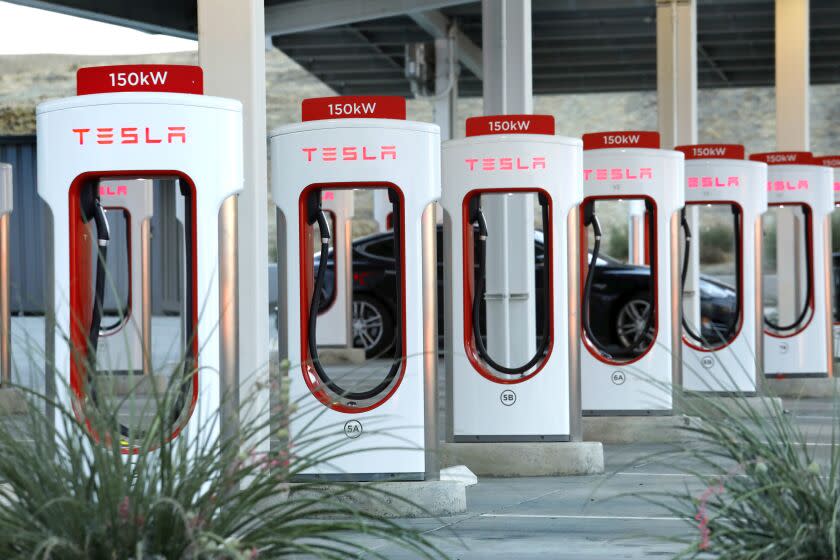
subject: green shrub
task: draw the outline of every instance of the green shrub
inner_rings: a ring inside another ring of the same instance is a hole
[[[98,406],[86,405],[87,427],[68,406],[29,392],[30,412],[20,424],[0,423],[0,479],[7,483],[0,495],[0,558],[83,559],[239,559],[295,557],[345,558],[358,556],[383,557],[369,546],[374,541],[396,544],[428,559],[442,555],[422,534],[355,509],[347,493],[361,493],[379,500],[400,500],[376,485],[324,484],[302,483],[289,493],[289,482],[301,470],[342,456],[341,443],[327,444],[323,433],[313,432],[297,436],[293,456],[281,450],[264,454],[255,452],[269,438],[284,439],[289,406],[281,406],[264,422],[244,421],[235,435],[214,437],[210,428],[219,421],[218,413],[205,425],[190,426],[198,431],[198,438],[178,437],[167,444],[171,420],[178,380],[174,377],[164,395],[154,394],[154,418],[145,432],[129,442],[139,452],[131,458],[124,453],[125,438],[116,436],[119,403],[112,406],[107,398],[99,398]],[[55,425],[45,411],[52,407],[60,422]]]

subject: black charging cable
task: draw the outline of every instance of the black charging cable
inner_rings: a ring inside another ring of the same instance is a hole
[[[782,325],[773,322],[764,315],[764,324],[777,331],[782,332],[795,330],[799,328],[808,316],[811,304],[813,279],[813,258],[811,253],[812,239],[812,215],[810,207],[806,206],[802,206],[802,211],[804,216],[805,244],[806,274],[807,285],[806,286],[806,297],[801,311],[793,322],[786,325]]]
[[[309,309],[307,342],[312,366],[322,383],[339,397],[351,403],[367,400],[381,394],[395,379],[401,368],[403,359],[401,310],[402,306],[402,296],[396,297],[396,332],[394,354],[394,359],[387,374],[380,383],[368,390],[358,391],[343,388],[330,377],[320,361],[317,345],[317,324],[322,292],[325,283],[331,236],[327,217],[321,206],[321,191],[317,188],[309,196],[307,203],[307,220],[310,225],[317,223],[321,238],[320,256],[313,289],[313,294]],[[402,286],[402,260],[401,237],[402,221],[401,205],[398,193],[392,189],[388,189],[389,199],[392,205],[393,217],[393,230],[396,290],[400,295]]]
[[[486,246],[488,234],[487,222],[480,204],[480,196],[473,197],[470,202],[470,223],[475,225],[478,231],[478,243],[475,250],[478,267],[475,278],[472,305],[472,324],[473,336],[478,354],[485,363],[498,372],[509,375],[523,375],[539,363],[544,357],[551,342],[549,333],[551,317],[550,278],[550,269],[551,263],[549,257],[552,253],[552,233],[549,228],[550,211],[548,197],[543,193],[538,193],[538,199],[541,209],[543,228],[544,257],[543,262],[543,302],[544,308],[542,326],[542,338],[533,356],[525,363],[516,367],[509,367],[498,363],[490,356],[483,339],[480,322],[481,314],[481,302],[485,298],[486,282]]]
[[[649,304],[643,326],[627,348],[607,345],[598,340],[591,327],[591,294],[601,246],[602,230],[595,209],[595,200],[590,200],[584,206],[584,226],[593,228],[594,240],[584,285],[582,322],[585,333],[597,349],[610,358],[632,357],[639,354],[636,348],[653,325],[654,315],[654,305],[656,289],[654,272],[657,266],[656,248],[654,236],[648,233],[648,240],[650,265],[649,286]],[[653,207],[651,201],[645,200],[646,210],[653,220]]]

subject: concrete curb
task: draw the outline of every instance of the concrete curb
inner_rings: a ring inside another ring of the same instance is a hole
[[[706,404],[710,409],[709,415],[723,412],[726,416],[745,417],[754,414],[765,418],[784,414],[784,406],[781,397],[753,396],[688,396],[684,398],[690,403],[692,412],[702,412]],[[702,413],[698,415],[704,418],[709,416]]]
[[[442,467],[465,465],[478,476],[497,477],[557,476],[599,474],[604,472],[604,462],[603,447],[600,442],[501,442],[459,443],[441,442],[439,450],[439,454]]]
[[[13,387],[4,387],[0,389],[0,416],[13,416],[26,414],[28,410],[28,402],[21,391]]]
[[[434,480],[434,481],[400,482],[344,483],[331,484],[309,483],[305,484],[293,483],[289,485],[290,493],[320,501],[333,500],[369,515],[388,518],[420,518],[452,516],[466,512],[466,496],[465,485],[459,482]],[[359,485],[359,490],[348,490],[348,485]],[[329,507],[329,503],[323,503],[323,507]]]
[[[595,416],[582,418],[583,437],[584,441],[598,441],[604,443],[622,444],[627,443],[673,443],[691,439],[691,435],[682,428],[699,425],[700,419],[677,414],[666,416]]]
[[[833,398],[836,394],[840,394],[840,385],[838,385],[836,378],[786,378],[782,379],[770,378],[766,378],[764,382],[768,394],[774,396],[786,398]]]
[[[360,348],[327,348],[318,348],[319,361],[325,365],[342,365],[346,364],[359,365],[366,363],[366,358],[365,351]]]

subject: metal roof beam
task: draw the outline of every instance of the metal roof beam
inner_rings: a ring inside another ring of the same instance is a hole
[[[455,37],[459,61],[479,79],[483,79],[483,69],[482,50],[476,44],[459,29],[455,29]],[[412,19],[435,39],[447,38],[451,22],[441,11],[433,11],[410,13]]]
[[[267,36],[282,35],[320,29],[359,22],[428,11],[471,2],[476,0],[298,0],[298,1],[267,6],[265,10],[265,28]]]

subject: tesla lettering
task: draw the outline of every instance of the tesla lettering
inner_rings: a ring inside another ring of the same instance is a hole
[[[547,162],[545,157],[536,157],[525,158],[517,157],[506,157],[466,158],[465,161],[470,172],[478,169],[485,171],[533,170],[538,169],[546,169]]]
[[[389,159],[392,160],[397,160],[397,153],[396,146],[389,146],[369,147],[345,146],[340,148],[336,147],[303,147],[301,149],[305,156],[308,163],[315,161],[331,162],[338,161],[355,161],[360,160],[364,161],[383,160]]]
[[[604,181],[653,179],[653,175],[652,168],[641,168],[637,171],[629,168],[600,168],[596,169],[584,169],[584,179],[589,180]]]
[[[794,182],[781,180],[768,181],[767,186],[767,191],[786,191],[809,190],[809,182],[805,179]]]
[[[116,128],[112,127],[80,128],[72,129],[72,133],[76,135],[79,145],[85,145],[92,136],[97,144],[103,145],[118,144],[159,144],[163,143],[170,144],[186,144],[187,140],[186,126],[168,126],[165,131],[158,132],[149,127],[126,127]]]
[[[687,177],[687,183],[689,188],[715,188],[736,187],[740,187],[739,176],[731,176],[724,178],[713,176],[702,176],[700,177]]]
[[[112,185],[100,185],[100,196],[122,196],[127,195],[127,185],[110,186]]]

